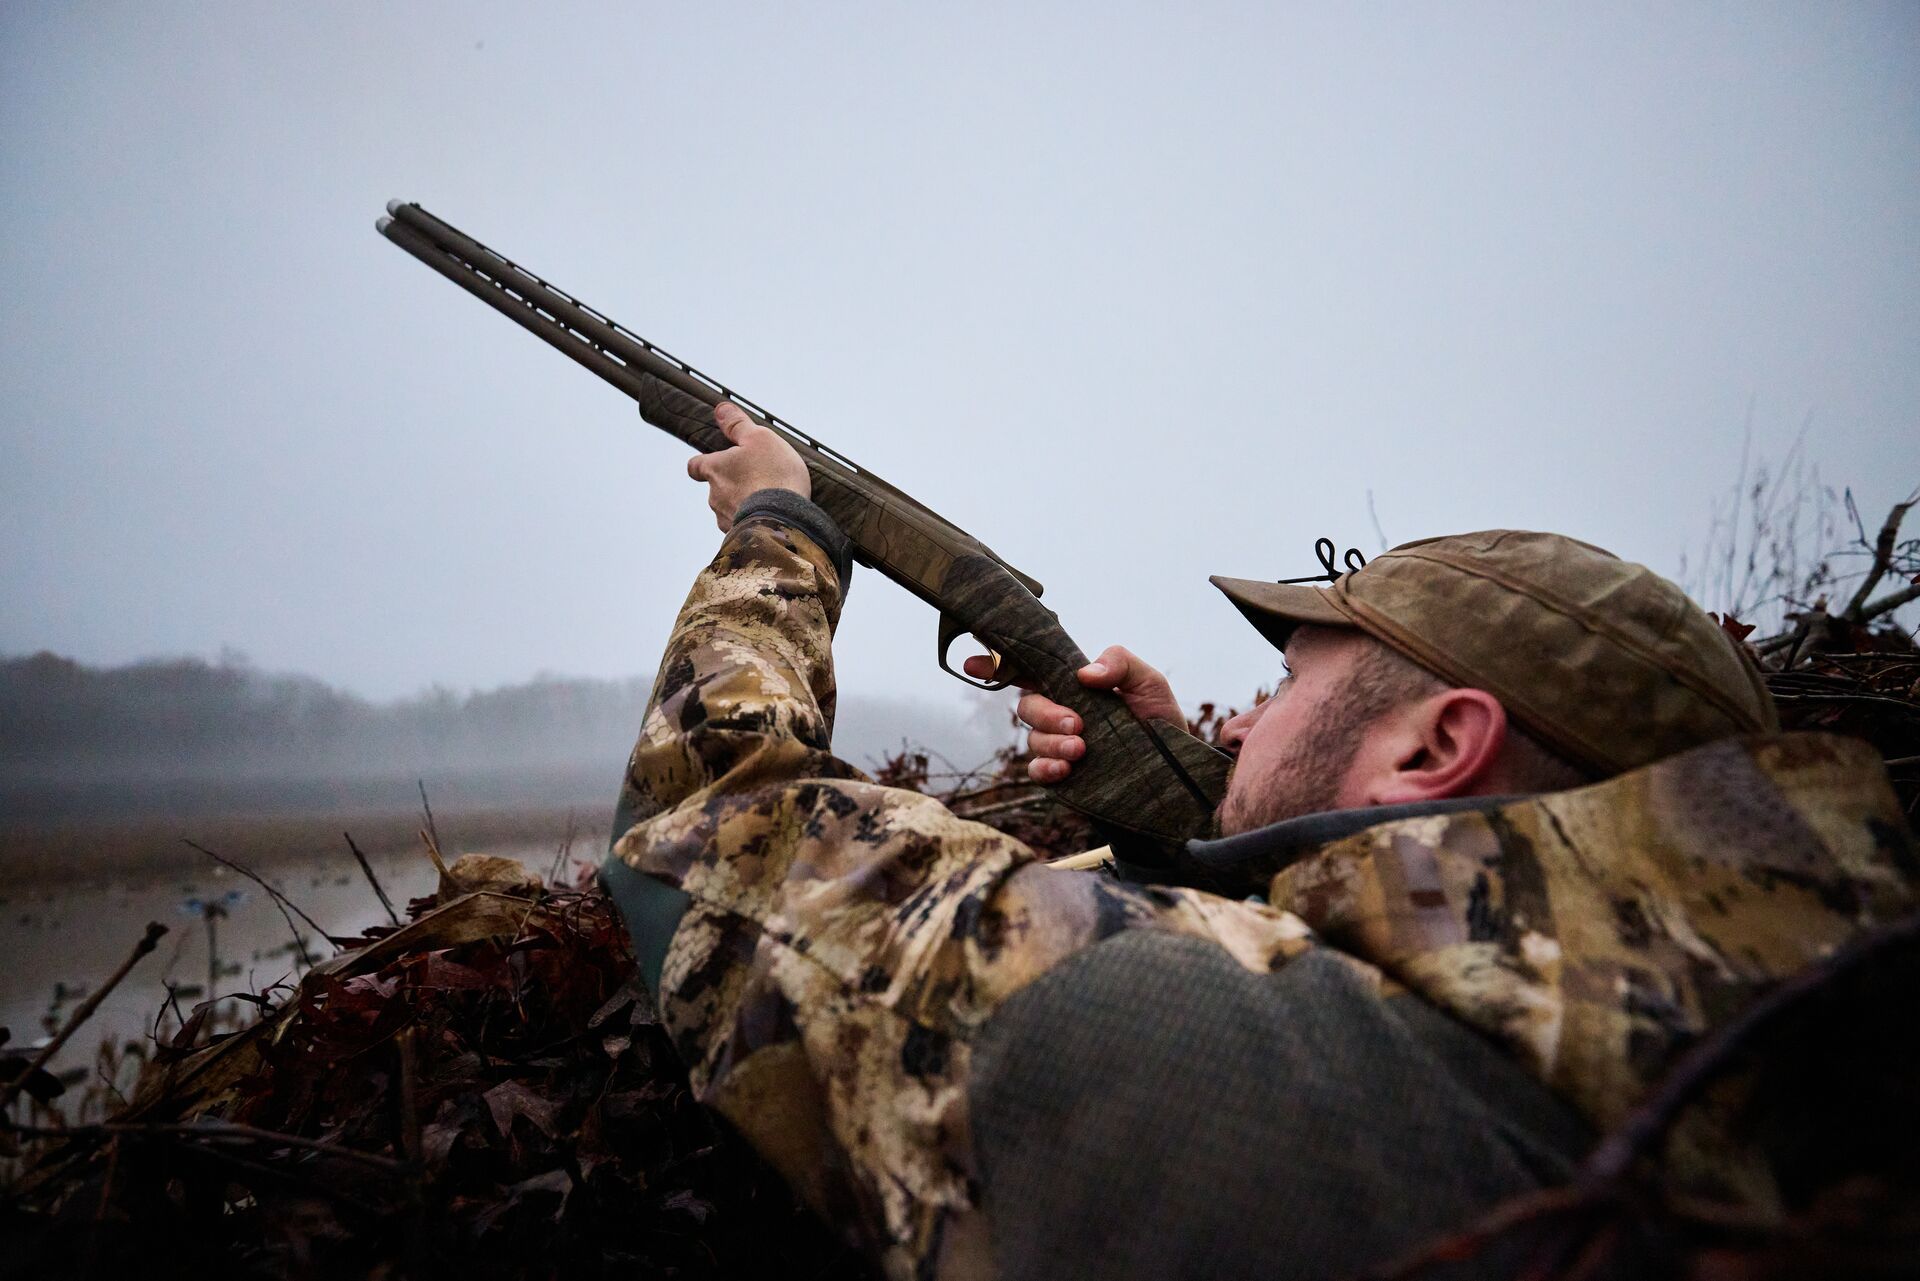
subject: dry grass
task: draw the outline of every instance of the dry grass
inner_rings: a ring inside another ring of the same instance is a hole
[[[422,820],[418,812],[392,811],[372,814],[208,817],[18,823],[0,826],[0,872],[14,885],[84,882],[165,874],[207,862],[182,842],[189,839],[254,868],[335,858],[352,865],[342,833],[346,831],[370,855],[419,849]],[[532,846],[557,847],[567,836],[570,821],[578,828],[583,848],[599,837],[599,815],[560,807],[457,810],[442,812],[436,807],[436,821],[447,853],[487,852]]]

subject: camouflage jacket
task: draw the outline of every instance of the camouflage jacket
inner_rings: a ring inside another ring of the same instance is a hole
[[[1008,1133],[1005,1109],[981,1118],[971,1079],[995,1028],[1087,957],[1136,938],[1210,969],[1209,993],[1314,969],[1351,1002],[1436,1007],[1479,1032],[1593,1127],[1606,1127],[1638,1098],[1671,1050],[1859,930],[1912,908],[1912,840],[1864,746],[1804,736],[1717,745],[1591,788],[1473,811],[1388,822],[1285,860],[1264,903],[1049,868],[1018,842],[915,793],[879,786],[830,753],[834,695],[830,645],[843,591],[832,557],[788,520],[746,513],[693,587],[672,635],[626,778],[620,833],[605,871],[698,1095],[739,1128],[817,1210],[865,1245],[892,1277],[985,1276],[1014,1272],[980,1153],[986,1127]],[[1018,1114],[1013,1133],[1078,1122],[1089,1110],[1072,1100],[1043,1117]],[[993,1071],[1018,1058],[999,1037]]]

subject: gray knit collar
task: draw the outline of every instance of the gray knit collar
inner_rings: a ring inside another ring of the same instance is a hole
[[[1511,795],[1487,797],[1477,796],[1315,813],[1293,818],[1229,837],[1187,842],[1186,857],[1203,871],[1205,880],[1249,894],[1264,894],[1270,879],[1282,869],[1339,840],[1381,824],[1434,815],[1491,810],[1524,798]]]

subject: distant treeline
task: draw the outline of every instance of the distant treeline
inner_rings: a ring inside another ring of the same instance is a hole
[[[242,661],[180,658],[98,669],[44,651],[31,657],[0,659],[0,768],[15,778],[109,772],[140,777],[349,775],[387,772],[616,762],[623,758],[638,727],[649,690],[648,681],[538,677],[528,683],[461,695],[442,688],[379,705],[305,676],[263,673]]]
[[[108,776],[128,780],[386,777],[511,770],[591,769],[616,780],[642,718],[651,682],[541,676],[523,684],[461,694],[440,687],[394,702],[374,703],[307,676],[264,673],[242,659],[167,658],[102,669],[44,652],[26,658],[0,658],[0,780],[17,784]],[[909,737],[971,765],[990,752],[1004,734],[998,718],[906,701],[843,699],[835,745],[840,754],[863,765]]]

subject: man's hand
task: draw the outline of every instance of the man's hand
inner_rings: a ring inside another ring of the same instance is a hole
[[[809,469],[791,445],[778,433],[753,421],[746,413],[731,403],[723,402],[714,409],[715,421],[733,447],[713,453],[696,455],[687,463],[688,476],[709,485],[708,504],[722,533],[729,530],[739,507],[750,495],[764,489],[783,489],[810,499],[811,486]]]
[[[1016,715],[1029,727],[1028,748],[1033,757],[1028,766],[1029,777],[1038,783],[1057,783],[1065,779],[1086,750],[1079,716],[1074,711],[1024,686],[1025,691],[1017,704]],[[1116,691],[1138,717],[1162,719],[1184,728],[1185,717],[1165,677],[1122,646],[1112,646],[1076,673],[1082,686]],[[985,655],[966,658],[962,670],[979,680],[994,678],[994,661]]]

